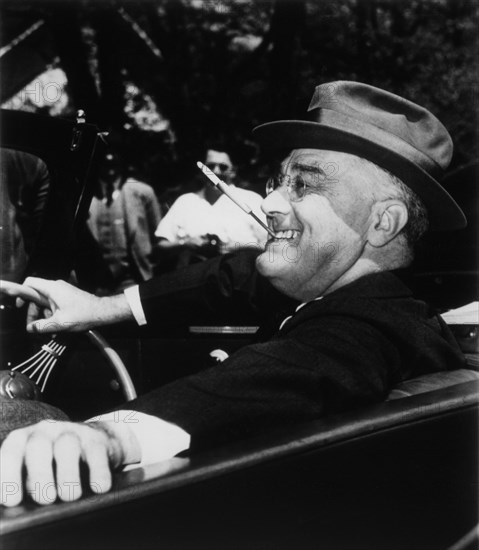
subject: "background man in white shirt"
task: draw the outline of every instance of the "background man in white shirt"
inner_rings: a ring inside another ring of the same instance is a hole
[[[244,247],[263,246],[266,240],[266,231],[249,216],[240,210],[229,198],[225,196],[213,185],[205,181],[200,190],[194,193],[186,193],[178,197],[157,227],[155,234],[160,240],[159,245],[162,249],[180,245],[195,246],[199,247],[210,244],[213,239],[220,253],[224,253],[237,250]],[[262,197],[255,192],[237,187],[233,184],[236,174],[236,170],[228,153],[208,148],[205,159],[205,164],[210,170],[231,187],[231,191],[240,201],[245,203],[264,220],[264,216],[261,210]]]

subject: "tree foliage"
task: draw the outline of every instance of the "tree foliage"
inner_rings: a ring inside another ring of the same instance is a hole
[[[471,0],[324,0],[192,0],[108,1],[78,0],[58,2],[5,3],[3,12],[32,17],[32,12],[46,19],[68,80],[72,106],[86,109],[91,120],[119,135],[129,159],[158,190],[188,175],[190,169],[208,143],[221,141],[237,158],[247,177],[251,177],[257,156],[250,132],[254,125],[277,118],[303,117],[314,88],[317,84],[340,79],[360,80],[390,90],[428,107],[446,124],[456,142],[455,167],[477,158],[476,111],[478,100],[478,4]]]

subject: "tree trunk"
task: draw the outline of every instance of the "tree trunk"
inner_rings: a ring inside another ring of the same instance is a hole
[[[87,120],[96,123],[100,120],[100,112],[99,98],[93,77],[88,64],[88,52],[81,34],[81,27],[78,15],[78,9],[70,3],[61,4],[57,3],[51,6],[47,21],[53,35],[61,61],[61,65],[67,76],[69,90],[76,109],[83,109],[87,115]]]

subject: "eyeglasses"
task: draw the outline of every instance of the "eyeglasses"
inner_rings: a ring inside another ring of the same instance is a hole
[[[322,165],[316,163],[312,165],[306,164],[300,169],[291,174],[278,173],[267,181],[266,186],[266,196],[281,187],[285,187],[290,201],[294,202],[298,202],[302,200],[306,194],[321,194],[326,192],[339,181],[337,175],[339,171],[339,165],[335,162],[327,162]]]
[[[210,163],[206,163],[207,168],[214,172],[215,167],[219,169],[221,173],[224,173],[231,169],[231,168],[228,164],[224,163],[218,163],[208,162]]]
[[[299,175],[292,176],[279,174],[273,177],[269,178],[266,184],[266,195],[270,194],[281,187],[285,187],[287,190],[289,199],[293,202],[300,202],[304,197],[308,186],[304,178]]]

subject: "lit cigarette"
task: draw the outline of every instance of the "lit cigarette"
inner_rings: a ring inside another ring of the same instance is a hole
[[[231,191],[228,185],[220,179],[205,165],[201,162],[197,161],[197,165],[206,177],[224,194],[229,198],[241,209],[247,214],[251,216],[258,223],[273,237],[275,237],[274,233],[252,210],[248,205],[240,201]]]

